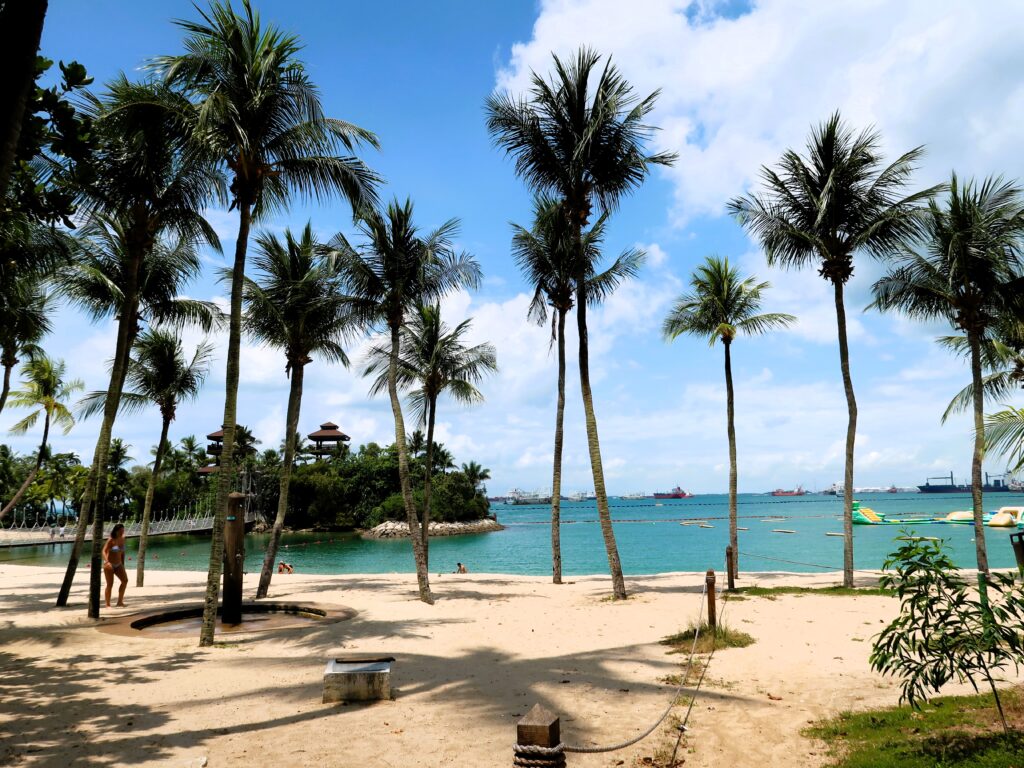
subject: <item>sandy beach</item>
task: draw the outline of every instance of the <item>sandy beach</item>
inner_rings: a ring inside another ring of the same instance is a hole
[[[661,679],[679,671],[686,655],[669,655],[659,641],[697,618],[703,574],[669,574],[628,579],[631,600],[611,602],[607,577],[582,577],[556,587],[543,578],[481,574],[432,576],[436,605],[416,601],[413,575],[334,576],[276,575],[270,598],[350,607],[358,613],[348,621],[305,629],[281,629],[233,636],[212,649],[197,648],[197,633],[151,639],[102,633],[85,615],[86,576],[81,573],[67,609],[50,609],[63,571],[52,568],[0,565],[0,764],[32,766],[170,765],[177,766],[511,766],[516,721],[538,701],[561,716],[563,741],[584,745],[617,743],[645,730],[663,711],[673,689]],[[724,607],[724,623],[756,637],[753,646],[716,653],[691,717],[685,766],[818,766],[826,764],[822,746],[799,735],[807,722],[846,709],[896,703],[896,685],[868,671],[869,640],[896,611],[896,601],[887,597],[788,596],[730,601]],[[325,660],[342,652],[395,655],[393,700],[369,704],[329,705],[320,703]],[[206,575],[194,572],[151,571],[145,589],[128,588],[129,608],[105,610],[103,622],[170,603],[199,602]],[[637,745],[611,754],[569,755],[569,766],[644,765],[671,736],[665,727]],[[835,575],[751,574],[741,585],[835,584]],[[255,574],[248,575],[247,591],[255,587]]]

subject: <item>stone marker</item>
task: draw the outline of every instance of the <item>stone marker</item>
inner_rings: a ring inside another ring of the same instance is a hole
[[[329,660],[324,673],[322,703],[328,703],[391,699],[391,667],[394,657],[348,657]]]

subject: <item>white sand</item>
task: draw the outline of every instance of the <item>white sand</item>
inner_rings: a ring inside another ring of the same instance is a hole
[[[346,605],[359,611],[350,621],[308,629],[252,633],[220,648],[199,649],[197,634],[176,638],[119,637],[101,633],[85,615],[86,572],[80,573],[68,609],[50,609],[63,569],[1,565],[0,582],[0,764],[42,766],[199,765],[205,756],[209,766],[468,766],[474,768],[511,766],[516,721],[537,701],[561,715],[563,740],[580,744],[615,743],[643,731],[665,708],[671,688],[658,680],[677,671],[686,656],[668,655],[658,641],[696,618],[703,575],[674,574],[626,579],[632,599],[617,604],[606,599],[611,585],[606,577],[583,577],[557,588],[544,578],[480,574],[432,576],[437,603],[431,607],[416,601],[413,575],[317,576],[275,575],[270,598]],[[808,721],[846,709],[896,703],[897,687],[868,671],[869,640],[897,610],[893,598],[810,596],[733,601],[724,608],[724,622],[757,638],[753,646],[716,653],[690,722],[686,766],[822,766],[822,748],[799,734]],[[366,705],[323,705],[320,700],[325,660],[341,653],[394,654],[395,700]],[[104,610],[106,618],[201,598],[206,574],[152,570],[144,589],[128,588],[129,609]],[[671,737],[662,729],[638,745],[610,755],[569,755],[569,766],[637,765]],[[741,585],[830,584],[835,575],[750,574]],[[247,590],[255,588],[255,575],[247,576]]]

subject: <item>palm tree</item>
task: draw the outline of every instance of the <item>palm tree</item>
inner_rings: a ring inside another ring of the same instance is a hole
[[[340,289],[338,270],[333,260],[322,255],[323,248],[314,237],[308,222],[298,238],[286,229],[283,242],[274,235],[264,233],[257,238],[258,248],[255,264],[261,276],[256,280],[247,279],[245,285],[245,327],[248,334],[263,344],[283,350],[285,358],[285,372],[290,381],[286,421],[286,437],[279,480],[279,494],[276,518],[267,546],[256,598],[266,597],[271,580],[287,511],[290,479],[296,450],[305,368],[316,355],[328,363],[349,364],[342,343],[349,326],[346,300]]]
[[[841,369],[848,410],[844,483],[844,586],[853,586],[853,544],[852,507],[857,406],[850,371],[843,288],[854,272],[854,255],[861,251],[880,258],[897,250],[912,234],[921,204],[937,187],[904,196],[906,185],[924,149],[918,146],[885,166],[879,150],[880,134],[868,129],[856,135],[844,124],[838,112],[812,131],[805,158],[792,150],[784,152],[777,171],[764,166],[761,173],[765,189],[762,195],[749,194],[730,201],[729,209],[764,249],[769,264],[793,269],[817,264],[819,274],[833,285]]]
[[[245,261],[251,223],[267,212],[284,207],[294,194],[321,199],[339,191],[356,210],[376,203],[377,176],[352,154],[359,145],[377,146],[375,135],[350,123],[324,116],[319,95],[298,57],[301,41],[269,24],[265,28],[247,0],[243,0],[243,14],[237,14],[229,3],[212,1],[208,12],[199,11],[201,21],[180,20],[175,23],[185,32],[186,54],[156,58],[152,65],[169,83],[187,90],[196,107],[188,114],[196,136],[206,144],[208,151],[231,171],[231,207],[239,210],[239,227],[232,270],[230,324],[227,361],[222,468],[220,472],[200,646],[212,645],[221,570],[224,526],[231,480],[235,436]]]
[[[1012,313],[997,319],[991,334],[984,339],[981,349],[982,368],[990,372],[982,378],[984,399],[989,402],[1002,400],[1011,395],[1019,386],[1024,385],[1024,313]],[[954,413],[966,411],[973,408],[974,384],[968,384],[952,399],[942,417],[943,424]],[[939,342],[954,352],[970,358],[970,346],[966,335],[940,337]]]
[[[461,470],[474,489],[479,489],[485,481],[491,479],[491,474],[489,469],[483,467],[478,463],[474,461],[461,464]]]
[[[553,309],[551,320],[551,343],[557,344],[558,372],[555,431],[554,436],[551,529],[553,583],[560,585],[562,572],[560,530],[561,477],[565,396],[565,318],[574,305],[576,269],[570,229],[557,199],[543,194],[534,198],[534,221],[530,230],[513,223],[512,251],[515,262],[534,290],[527,317],[542,326],[547,320],[547,306]],[[636,248],[624,251],[609,269],[598,275],[592,274],[599,259],[607,216],[602,216],[595,225],[583,233],[581,243],[587,277],[588,302],[593,306],[602,301],[623,280],[635,276],[643,262],[644,253]]]
[[[516,173],[537,192],[548,192],[559,197],[573,249],[577,254],[575,283],[581,388],[597,505],[616,599],[625,599],[626,590],[610,517],[589,374],[589,350],[585,295],[588,269],[582,246],[584,228],[588,224],[595,203],[602,213],[611,213],[625,195],[641,185],[654,165],[671,165],[676,157],[672,153],[646,154],[645,143],[655,129],[642,123],[656,103],[657,91],[640,100],[609,59],[599,73],[595,72],[601,56],[583,47],[567,63],[554,56],[555,77],[548,82],[534,72],[528,100],[496,93],[487,99],[487,127],[497,145],[515,158]],[[597,83],[590,89],[592,75],[597,75]]]
[[[125,505],[127,501],[127,487],[129,479],[128,462],[135,460],[127,451],[132,447],[120,438],[112,438],[107,456],[105,484],[101,484],[101,493],[98,499],[98,504],[96,514],[102,517],[104,513],[112,519],[121,520]],[[109,514],[111,506],[118,510],[116,515]]]
[[[40,351],[23,365],[22,372],[25,378],[23,388],[10,393],[11,404],[15,407],[36,409],[12,427],[11,434],[24,434],[35,425],[39,418],[43,415],[43,434],[34,466],[15,494],[0,511],[0,521],[18,503],[34,479],[47,455],[47,445],[51,424],[62,428],[66,435],[74,425],[74,419],[65,402],[70,396],[83,387],[81,380],[65,380],[66,366],[62,360],[54,361]]]
[[[393,200],[384,212],[368,209],[362,213],[357,226],[365,242],[356,249],[339,233],[330,244],[339,263],[353,321],[357,327],[387,329],[390,335],[390,355],[388,377],[388,389],[395,424],[400,483],[416,565],[419,596],[422,601],[433,604],[427,567],[410,480],[408,446],[398,390],[401,329],[407,317],[417,306],[435,302],[451,291],[464,287],[476,287],[480,280],[480,267],[470,255],[454,251],[451,240],[458,232],[458,222],[454,218],[425,236],[413,223],[413,204],[407,199],[403,205]]]
[[[434,435],[438,397],[446,393],[455,401],[468,405],[483,402],[483,397],[477,386],[484,376],[497,371],[495,347],[488,343],[468,347],[462,339],[471,327],[471,320],[465,320],[451,329],[442,321],[440,304],[418,306],[401,329],[397,379],[397,388],[411,392],[409,399],[414,417],[427,428],[423,502],[421,513],[420,530],[424,558],[429,562],[428,537],[435,446]],[[370,348],[364,376],[376,376],[369,393],[374,397],[387,389],[391,358],[390,343],[380,343]],[[455,466],[449,453],[443,469]]]
[[[421,429],[417,428],[408,437],[408,448],[412,459],[417,459],[424,453],[426,444],[426,438],[424,433]]]
[[[19,363],[19,356],[31,356],[38,351],[38,342],[52,330],[49,299],[38,279],[30,278],[12,280],[10,285],[4,286],[3,296],[0,296],[0,364],[3,368],[3,382],[0,391],[0,413],[8,398],[12,370]]]
[[[727,398],[727,432],[730,467],[729,476],[729,512],[730,544],[733,554],[733,578],[738,574],[737,501],[737,466],[734,412],[734,393],[731,364],[731,346],[738,334],[759,335],[778,328],[784,328],[797,319],[793,315],[781,313],[759,314],[763,292],[771,286],[768,282],[758,283],[753,275],[742,280],[738,270],[730,265],[728,260],[709,255],[704,264],[698,266],[691,278],[692,292],[679,297],[664,321],[662,334],[670,341],[685,333],[707,338],[711,347],[720,339],[724,349],[725,378]]]
[[[81,191],[81,211],[91,217],[85,231],[87,238],[73,268],[58,275],[58,288],[97,320],[114,316],[117,320],[117,333],[104,413],[80,510],[79,523],[57,605],[66,606],[94,500],[100,497],[106,476],[104,469],[131,348],[143,322],[197,320],[208,326],[213,318],[212,305],[176,298],[184,283],[199,273],[199,262],[193,247],[202,240],[219,250],[218,238],[202,214],[211,198],[223,190],[222,174],[199,155],[177,115],[183,100],[161,85],[129,83],[123,76],[111,82],[104,97],[93,97],[88,104],[100,139],[89,177]],[[99,609],[103,515],[94,515],[89,615],[98,619]]]
[[[150,405],[156,405],[161,415],[161,430],[145,498],[137,559],[137,587],[143,587],[145,560],[155,489],[169,447],[167,437],[171,422],[175,419],[178,406],[197,397],[209,368],[214,349],[210,343],[200,343],[190,361],[186,358],[182,342],[175,332],[160,328],[151,328],[139,335],[134,345],[126,380],[130,390],[122,392],[121,413],[126,414],[137,412]],[[82,417],[88,417],[103,410],[107,392],[95,392],[86,397],[81,404]]]
[[[875,307],[883,311],[896,310],[912,318],[925,320],[944,319],[965,336],[970,354],[974,424],[974,448],[972,464],[972,491],[977,564],[980,578],[988,572],[982,501],[982,464],[985,446],[984,397],[982,354],[990,335],[1002,318],[1012,313],[1024,274],[1024,190],[999,178],[988,178],[978,185],[970,181],[962,185],[953,173],[944,205],[933,199],[922,221],[918,238],[894,258],[894,268],[874,285]]]
[[[989,415],[985,420],[985,434],[986,450],[996,451],[1006,457],[1008,461],[1008,472],[1018,472],[1024,468],[1024,408],[1018,408],[1007,406],[1002,410]]]

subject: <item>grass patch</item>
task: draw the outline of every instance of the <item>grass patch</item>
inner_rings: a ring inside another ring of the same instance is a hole
[[[690,653],[692,647],[696,653],[708,653],[715,649],[728,648],[742,648],[753,644],[755,638],[744,632],[732,629],[720,622],[714,631],[710,630],[706,622],[702,622],[699,628],[699,635],[694,648],[694,639],[697,629],[692,623],[685,631],[666,637],[660,643],[669,646],[673,649],[668,653]]]
[[[781,586],[777,587],[744,587],[738,588],[732,593],[725,593],[727,599],[736,599],[744,596],[759,597],[773,599],[780,595],[796,595],[800,596],[810,594],[840,596],[894,596],[894,591],[877,587],[859,587],[851,588],[838,586],[810,588],[812,587]]]
[[[1000,692],[1007,719],[1014,731],[1009,737],[1003,734],[991,693],[971,696],[941,697],[923,705],[919,711],[906,706],[856,713],[845,713],[806,729],[804,734],[826,741],[836,768],[1024,768],[1024,694],[1019,687]]]

